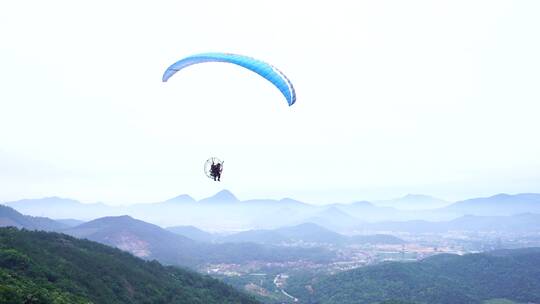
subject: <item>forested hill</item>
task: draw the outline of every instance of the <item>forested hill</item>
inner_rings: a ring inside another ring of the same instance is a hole
[[[325,277],[299,280],[291,276],[286,290],[292,295],[309,303],[328,304],[377,303],[394,300],[416,303],[455,304],[482,303],[487,300],[496,299],[506,299],[522,303],[540,303],[540,248],[497,251],[480,254],[471,254],[463,256],[445,254],[434,256],[418,262],[406,263],[388,263],[361,268]]]
[[[0,303],[123,303],[190,303],[207,304],[216,303],[255,304],[257,301],[214,279],[181,269],[163,266],[156,261],[144,261],[120,250],[87,240],[80,240],[63,234],[22,230],[14,228],[0,228]]]

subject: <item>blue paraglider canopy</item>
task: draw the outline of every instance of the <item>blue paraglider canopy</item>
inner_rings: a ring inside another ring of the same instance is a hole
[[[170,66],[165,72],[161,81],[165,82],[173,75],[180,70],[188,66],[195,64],[207,62],[224,62],[238,65],[254,72],[266,79],[279,89],[288,102],[289,106],[293,105],[296,100],[296,96],[294,88],[290,81],[280,70],[269,64],[259,60],[250,57],[227,53],[203,53],[190,56],[180,60]]]

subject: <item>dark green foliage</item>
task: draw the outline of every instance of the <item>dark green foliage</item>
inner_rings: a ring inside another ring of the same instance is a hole
[[[540,302],[540,249],[522,249],[461,256],[444,254],[431,257],[419,262],[405,263],[388,263],[361,268],[325,277],[318,276],[294,278],[289,279],[287,290],[295,296],[306,300],[310,303],[330,304],[375,303],[392,300],[410,301],[416,303],[440,303],[445,304],[464,303],[476,303],[495,298],[508,299],[518,302]]]
[[[63,234],[20,230],[13,228],[0,228],[0,303],[160,303],[198,303],[202,304],[217,303],[228,303],[249,304],[257,302],[251,298],[238,292],[231,287],[207,276],[202,276],[193,272],[173,267],[165,267],[155,261],[144,261],[120,250],[112,248],[90,241],[77,239]]]

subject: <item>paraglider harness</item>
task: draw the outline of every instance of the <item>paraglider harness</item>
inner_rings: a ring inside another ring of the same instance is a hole
[[[223,164],[224,162],[219,159],[215,157],[212,157],[207,160],[204,167],[205,174],[206,174],[208,178],[212,179],[215,181],[220,181],[223,169]]]
[[[212,163],[210,171],[211,176],[213,177],[214,181],[220,181],[222,170],[222,164],[220,163]]]

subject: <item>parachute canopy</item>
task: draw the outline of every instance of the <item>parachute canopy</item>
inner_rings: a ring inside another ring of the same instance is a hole
[[[294,88],[290,81],[280,70],[269,64],[259,60],[250,57],[227,53],[203,53],[190,56],[180,60],[170,66],[165,72],[161,81],[165,82],[173,75],[180,70],[188,66],[195,64],[207,62],[224,62],[238,65],[254,72],[258,74],[269,81],[281,91],[290,106],[294,104],[296,100],[296,96]]]

